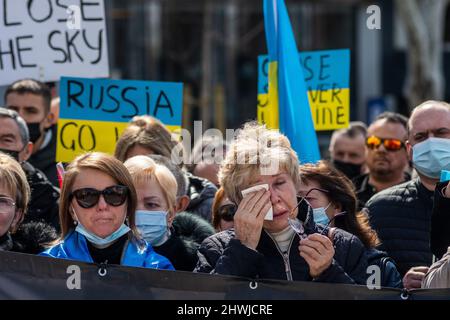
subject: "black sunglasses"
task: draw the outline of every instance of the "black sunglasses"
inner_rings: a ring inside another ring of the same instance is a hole
[[[233,204],[227,204],[222,206],[218,209],[218,213],[220,217],[220,218],[226,221],[233,221],[234,217],[235,214],[237,209],[235,205]]]
[[[119,206],[123,204],[127,199],[129,192],[128,186],[118,185],[108,187],[101,191],[93,188],[84,188],[78,189],[70,193],[70,200],[74,197],[79,205],[83,208],[90,208],[96,205],[99,201],[100,195],[102,195],[106,203],[113,206]]]

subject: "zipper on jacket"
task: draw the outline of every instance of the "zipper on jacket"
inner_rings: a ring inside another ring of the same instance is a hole
[[[280,254],[282,256],[285,267],[285,271],[286,275],[288,281],[293,281],[292,270],[291,272],[290,264],[289,255],[292,244],[294,239],[296,235],[295,235],[291,238],[290,243],[288,249],[286,253],[283,253],[279,247],[278,244],[272,237],[268,232],[266,232],[274,243],[277,250]]]

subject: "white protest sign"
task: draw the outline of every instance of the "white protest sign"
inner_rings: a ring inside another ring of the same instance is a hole
[[[32,78],[43,81],[58,81],[61,76],[70,76],[96,78],[109,76],[109,68],[106,35],[104,1],[99,0],[0,0],[0,85],[6,85],[23,78]]]

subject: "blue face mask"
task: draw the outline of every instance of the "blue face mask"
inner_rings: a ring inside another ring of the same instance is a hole
[[[166,241],[168,237],[167,216],[167,212],[161,211],[154,211],[136,210],[136,225],[145,240],[153,246],[158,246],[162,244]]]
[[[420,173],[430,178],[439,179],[441,170],[450,170],[450,139],[449,139],[431,137],[413,146],[413,163],[416,170]]]
[[[75,231],[79,233],[84,236],[87,240],[99,248],[105,248],[121,237],[129,232],[130,228],[126,225],[123,222],[120,227],[110,235],[105,238],[100,237],[87,230],[80,222],[78,218],[77,219],[78,223]]]
[[[325,207],[313,208],[313,214],[314,222],[319,224],[326,225],[328,224],[330,220],[327,215],[326,212],[326,211],[331,204],[331,202]]]

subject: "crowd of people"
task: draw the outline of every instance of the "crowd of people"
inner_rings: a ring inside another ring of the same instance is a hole
[[[329,159],[313,164],[301,164],[287,137],[254,122],[245,123],[230,143],[207,139],[194,146],[190,164],[173,161],[174,151],[183,147],[159,120],[147,115],[135,116],[119,138],[113,155],[96,152],[84,153],[63,166],[65,171],[58,181],[56,158],[58,99],[52,99],[48,85],[32,79],[24,79],[11,84],[6,91],[0,114],[0,250],[12,251],[100,264],[110,264],[259,278],[367,285],[369,266],[379,266],[381,287],[414,289],[450,287],[450,181],[440,181],[441,170],[450,170],[450,105],[441,101],[426,101],[415,108],[409,118],[394,112],[381,113],[372,123],[352,122],[348,128],[335,131],[330,139]],[[221,163],[204,160],[205,153],[213,150],[223,156]]]

